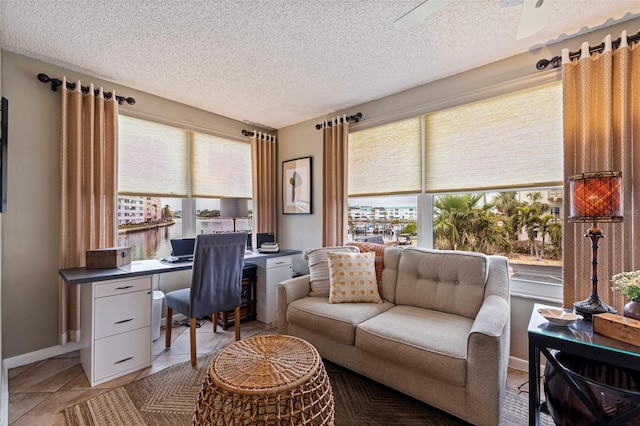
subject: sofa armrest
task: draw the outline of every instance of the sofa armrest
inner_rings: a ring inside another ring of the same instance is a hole
[[[279,334],[287,334],[288,330],[288,324],[286,320],[287,309],[289,304],[294,301],[308,296],[311,290],[310,281],[310,275],[305,275],[278,283],[277,285],[278,297],[278,310],[277,329]]]
[[[492,419],[487,424],[498,424],[505,389],[510,348],[510,309],[508,301],[502,297],[495,295],[486,297],[472,326],[467,343],[467,402],[472,411],[477,409],[479,413],[471,413],[469,418],[485,418],[490,411]],[[488,404],[487,395],[493,396]]]

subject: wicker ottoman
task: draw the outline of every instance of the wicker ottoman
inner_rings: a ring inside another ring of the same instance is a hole
[[[318,352],[311,344],[297,337],[281,335],[254,336],[232,343],[217,354],[211,363],[208,374],[203,381],[193,415],[193,425],[334,425],[334,402],[330,382]]]

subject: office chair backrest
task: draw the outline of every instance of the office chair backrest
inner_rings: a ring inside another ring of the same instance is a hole
[[[241,284],[247,236],[246,233],[228,233],[226,234],[201,234],[197,236],[196,241],[192,274],[190,298],[190,317],[195,318],[209,315],[215,312],[220,312],[230,310],[239,305],[241,300]]]

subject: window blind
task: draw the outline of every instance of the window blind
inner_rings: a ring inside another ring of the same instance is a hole
[[[188,136],[185,130],[153,122],[120,115],[119,119],[118,190],[119,194],[174,197],[188,197]]]
[[[431,193],[508,188],[521,188],[562,184],[562,87],[560,82],[544,85],[426,115],[425,124],[426,153],[425,157],[426,179],[426,191]]]
[[[203,198],[252,198],[251,145],[246,142],[235,141],[198,133],[194,133],[191,152],[192,160],[192,196]]]
[[[421,189],[421,153],[420,118],[416,117],[355,132],[349,133],[348,152],[348,193],[349,197],[411,193],[418,193]]]

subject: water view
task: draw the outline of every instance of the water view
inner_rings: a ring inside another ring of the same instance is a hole
[[[167,257],[170,255],[171,251],[170,239],[182,238],[182,218],[174,218],[174,225],[162,226],[153,229],[124,233],[122,229],[118,235],[118,246],[131,247],[132,256],[132,260],[137,260]],[[214,218],[196,218],[196,228],[199,233],[206,233],[229,232],[233,232],[233,221],[230,219]],[[237,219],[236,224],[236,229],[242,231],[251,229],[250,219]]]

